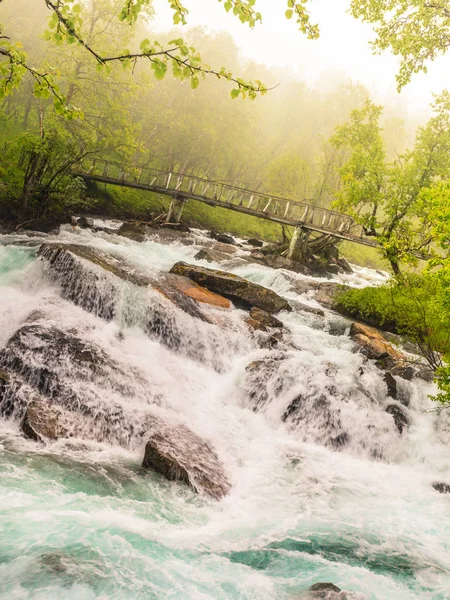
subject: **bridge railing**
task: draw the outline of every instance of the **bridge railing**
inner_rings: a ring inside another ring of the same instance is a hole
[[[260,192],[253,192],[237,186],[218,181],[210,180],[193,175],[147,168],[133,167],[125,167],[121,164],[100,159],[84,159],[79,172],[86,176],[99,177],[120,183],[137,185],[162,192],[169,192],[173,195],[213,202],[226,206],[236,206],[251,212],[261,213],[270,217],[301,223],[312,226],[317,229],[341,234],[362,235],[361,227],[350,217],[339,212],[315,206],[311,203],[294,201]]]

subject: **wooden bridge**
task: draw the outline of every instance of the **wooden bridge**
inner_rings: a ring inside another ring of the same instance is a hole
[[[364,237],[363,228],[351,217],[335,211],[315,206],[311,203],[294,201],[261,192],[252,191],[227,183],[201,178],[193,175],[145,168],[125,167],[120,164],[98,159],[84,159],[82,165],[78,167],[75,173],[87,180],[159,193],[170,196],[172,200],[167,219],[167,223],[179,223],[184,203],[190,199],[211,205],[220,207],[297,228],[297,234],[293,239],[295,244],[299,240],[301,231],[314,232],[330,235],[336,238],[370,246],[377,247],[377,242]]]

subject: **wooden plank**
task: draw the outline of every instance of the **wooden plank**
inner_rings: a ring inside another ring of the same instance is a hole
[[[289,211],[290,206],[290,202],[288,201],[286,205],[286,208],[284,213],[284,217],[285,219]]]

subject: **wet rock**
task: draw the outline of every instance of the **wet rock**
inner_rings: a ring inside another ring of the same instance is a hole
[[[100,441],[116,442],[124,446],[130,445],[132,439],[139,439],[149,430],[152,419],[147,417],[147,408],[140,412],[123,404],[120,398],[126,398],[128,402],[137,397],[144,406],[159,405],[164,401],[159,390],[155,389],[141,371],[121,364],[111,358],[103,349],[71,332],[63,331],[53,326],[35,323],[22,326],[9,340],[0,353],[0,368],[7,371],[14,385],[5,400],[9,401],[5,415],[17,418],[24,417],[28,404],[40,397],[68,412],[66,416],[68,421],[79,430],[83,423],[83,436]]]
[[[204,268],[180,262],[172,266],[171,273],[188,277],[200,285],[214,292],[218,293],[247,308],[252,307],[260,308],[271,314],[277,313],[283,310],[291,311],[293,309],[288,302],[273,291],[251,282],[233,274],[221,271]]]
[[[212,249],[202,249],[193,257],[197,260],[203,260],[209,263],[216,262],[221,263],[219,262],[229,261],[231,256],[227,253]]]
[[[141,242],[145,241],[147,232],[147,228],[143,223],[124,222],[117,232],[118,235],[125,237],[137,242]]]
[[[40,396],[18,376],[13,371],[9,372],[0,368],[0,415],[5,418],[10,419],[22,419],[25,413],[28,403],[34,400],[38,400]]]
[[[384,380],[387,386],[388,394],[391,398],[396,399],[397,399],[397,383],[395,379],[391,373],[387,372],[386,372],[384,376]]]
[[[282,332],[278,331],[265,338],[267,339],[261,340],[260,347],[270,349],[278,348],[284,341],[284,336]]]
[[[263,310],[259,308],[253,307],[250,311],[250,317],[254,320],[260,323],[264,326],[268,328],[283,328],[283,324],[280,320]]]
[[[391,404],[386,407],[385,412],[389,414],[393,417],[395,425],[401,435],[405,429],[409,426],[409,419],[405,413],[403,408],[396,404]]]
[[[342,257],[340,257],[338,261],[339,266],[340,266],[342,271],[347,274],[353,274],[354,271],[346,259]]]
[[[341,589],[335,585],[331,583],[316,583],[309,588],[308,592],[309,597],[313,600],[333,600],[338,597],[337,594],[340,594]]]
[[[91,217],[81,216],[76,220],[76,224],[81,228],[92,228],[94,225],[94,221]]]
[[[245,376],[243,388],[247,398],[248,403],[254,412],[261,410],[267,403],[271,397],[275,397],[281,394],[284,388],[284,380],[283,375],[280,371],[280,365],[287,357],[282,353],[277,352],[264,359],[254,361],[247,366]]]
[[[279,255],[277,254],[270,254],[265,256],[263,262],[268,266],[275,269],[284,269],[292,271],[301,274],[308,275],[311,273],[310,269],[306,266],[300,263]]]
[[[42,399],[31,401],[26,410],[25,416],[21,426],[22,431],[26,437],[35,441],[57,440],[71,435],[71,429],[68,421],[64,418],[64,414],[61,408],[57,407]]]
[[[318,316],[324,317],[326,315],[325,314],[324,310],[316,307],[312,307],[301,302],[294,300],[292,303],[293,307],[298,310],[302,312],[304,312]]]
[[[317,285],[317,290],[315,294],[315,300],[327,308],[335,308],[335,303],[337,296],[347,290],[348,286],[341,284],[333,282],[324,282]]]
[[[163,475],[169,480],[176,481],[181,481],[189,485],[196,491],[214,499],[219,500],[227,494],[231,487],[223,466],[212,447],[182,424],[174,427],[163,428],[152,435],[146,445],[143,467],[154,470]]]
[[[157,282],[152,284],[171,300],[171,290],[175,290],[192,299],[199,303],[221,308],[228,309],[232,307],[230,300],[199,285],[190,279],[172,274],[163,274]],[[174,302],[176,305],[176,298]]]
[[[445,483],[440,482],[436,482],[432,484],[432,487],[437,491],[442,494],[450,494],[450,485]]]
[[[179,308],[192,316],[205,321],[210,321],[202,312],[194,298],[179,290],[183,289],[193,291],[194,285],[188,280],[183,282],[180,278],[175,286],[175,278],[170,278],[155,280],[139,272],[133,267],[118,258],[91,247],[71,244],[45,244],[40,247],[38,254],[46,263],[50,276],[61,285],[62,296],[76,304],[102,318],[109,320],[113,319],[119,310],[121,298],[122,281],[141,288],[152,288],[161,294]],[[219,299],[210,295],[206,289],[202,297],[204,303],[209,296],[214,303]],[[201,289],[197,289],[196,293],[200,294]]]
[[[410,381],[413,379],[415,373],[414,369],[411,365],[407,365],[399,364],[394,367],[391,371],[392,375],[397,376],[405,380]]]
[[[165,244],[170,244],[176,242],[178,242],[183,245],[194,245],[195,242],[194,239],[188,232],[184,231],[174,230],[163,226],[154,231],[148,232],[151,236],[157,239],[160,243]]]
[[[254,247],[261,248],[264,246],[264,242],[255,238],[251,238],[246,241],[247,243],[248,244]]]
[[[337,274],[341,273],[341,269],[339,265],[334,263],[329,263],[326,267],[326,271],[331,274]]]
[[[262,324],[261,322],[250,317],[249,317],[245,319],[245,323],[249,326],[250,329],[257,331],[261,331],[265,332],[267,331],[267,327]]]
[[[350,336],[359,347],[361,351],[367,358],[379,361],[385,360],[385,365],[380,362],[380,367],[386,366],[386,369],[389,364],[397,364],[404,360],[404,356],[392,347],[381,333],[377,330],[367,325],[355,322],[351,324],[350,332]]]
[[[320,283],[311,279],[303,279],[299,280],[292,280],[292,284],[291,291],[293,291],[300,295],[305,294],[311,292],[315,292],[319,289]]]
[[[237,245],[236,244],[236,242],[232,236],[227,234],[222,233],[218,233],[214,231],[209,232],[209,237],[223,244]]]

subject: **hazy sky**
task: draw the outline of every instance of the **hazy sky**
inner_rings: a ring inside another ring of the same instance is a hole
[[[443,57],[430,65],[428,74],[415,74],[412,81],[398,96],[395,78],[398,67],[398,60],[390,54],[373,57],[369,43],[373,35],[371,27],[352,18],[347,12],[350,0],[312,0],[311,7],[313,18],[321,26],[321,38],[316,41],[307,40],[297,29],[295,22],[286,20],[284,14],[286,7],[286,0],[257,0],[257,7],[263,15],[263,23],[251,30],[248,26],[241,24],[237,18],[224,12],[223,4],[213,0],[185,0],[185,4],[189,9],[188,22],[190,27],[202,25],[212,31],[225,30],[231,34],[245,56],[267,65],[288,67],[303,80],[316,81],[322,72],[343,72],[351,78],[363,83],[373,91],[374,98],[378,101],[395,103],[409,107],[413,113],[428,108],[433,94],[450,87],[450,56]],[[156,30],[165,31],[172,28],[172,15],[167,0],[153,0],[157,15],[151,27]]]

